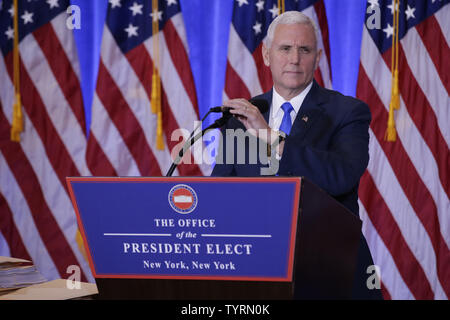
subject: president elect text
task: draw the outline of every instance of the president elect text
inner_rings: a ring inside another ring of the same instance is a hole
[[[208,243],[204,244],[196,243],[163,243],[131,242],[123,242],[123,252],[129,254],[140,254],[145,253],[162,254],[199,254],[201,251],[207,254],[224,255],[251,255],[252,244],[216,244]]]

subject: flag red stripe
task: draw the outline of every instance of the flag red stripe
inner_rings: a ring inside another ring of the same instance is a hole
[[[325,86],[322,75],[321,71],[318,67],[318,70],[317,68],[314,74],[314,77],[317,82],[320,86],[325,87]]]
[[[227,59],[226,75],[225,92],[229,99],[238,98],[250,99],[251,95],[246,85],[242,80],[239,75],[234,69],[231,65]]]
[[[273,84],[272,79],[270,68],[265,65],[264,62],[262,54],[262,50],[263,42],[260,43],[260,44],[255,50],[252,55],[254,60],[257,67],[258,76],[261,87],[264,93],[272,89]]]
[[[13,142],[6,138],[0,145],[0,150],[3,154],[27,202],[37,229],[46,248],[61,276],[65,275],[68,266],[73,265],[80,265],[79,264],[67,240],[58,225],[53,214],[49,208],[46,201],[40,184],[37,176],[29,162],[19,143]],[[1,108],[0,110],[0,136],[6,137],[9,136],[11,127]],[[86,281],[86,276],[81,269],[81,277],[82,281]]]
[[[329,74],[331,80],[332,78],[331,65],[330,58],[331,56],[330,51],[329,40],[328,42],[329,37],[329,33],[326,13],[325,6],[323,1],[316,1],[314,5],[314,10],[315,8],[317,19],[318,17],[319,26],[321,33],[323,41],[323,44],[326,55],[329,68]]]
[[[12,257],[24,259],[28,260],[32,260],[22,240],[22,238],[15,224],[13,217],[13,213],[10,208],[6,200],[0,191],[0,232],[8,244],[10,250],[10,254]]]
[[[380,236],[393,257],[394,261],[406,284],[410,289],[416,299],[433,299],[434,295],[429,283],[423,270],[408,246],[401,234],[401,232],[392,216],[392,214],[386,205],[383,198],[380,194],[369,172],[367,171],[362,175],[359,195],[362,202],[374,227]]]
[[[434,16],[432,16],[427,19],[415,27],[422,40],[432,60],[444,86],[449,94],[450,90],[450,73],[448,72],[448,68],[442,67],[448,65],[448,61],[446,61],[450,56],[450,50],[446,40],[439,25],[439,24]]]
[[[54,127],[43,102],[21,59],[20,60],[20,73],[21,77],[20,82],[21,98],[24,109],[39,135],[45,149],[47,157],[66,192],[68,192],[66,182],[67,175],[79,176],[80,174],[58,133]],[[13,71],[12,54],[10,53],[5,58],[5,63],[8,69],[9,76],[13,79]]]
[[[385,285],[386,284],[382,281],[380,281],[381,283],[381,290],[383,297],[384,300],[392,300],[392,297],[390,293]]]
[[[142,44],[127,53],[126,57],[140,81],[143,85],[147,83],[144,87],[150,102],[151,97],[152,79],[151,75],[153,67],[153,63],[147,51]],[[179,129],[179,125],[173,114],[171,106],[170,106],[167,98],[166,91],[163,84],[161,82],[161,104],[163,120],[163,130],[165,134],[168,147],[170,151],[179,143],[175,141],[171,141],[171,135],[174,130]],[[192,165],[181,163],[177,166],[179,172],[181,176],[198,175],[202,175],[202,174],[198,166],[191,161]],[[148,107],[150,108],[150,103]]]
[[[421,179],[415,168],[404,149],[402,142],[398,140],[394,143],[384,141],[384,135],[388,118],[388,114],[378,96],[372,96],[369,101],[373,118],[371,127],[391,166],[404,192],[415,212],[428,234],[435,252],[438,276],[443,285],[449,277],[447,269],[449,261],[449,256],[448,249],[440,231],[440,225],[437,213],[437,207],[431,195]],[[366,90],[375,92],[375,89],[365,73],[364,69],[360,66],[360,76],[358,80],[358,91],[363,97]]]
[[[192,73],[190,68],[185,67],[191,65],[184,46],[173,24],[172,20],[168,20],[163,30],[166,42],[172,61],[183,84],[185,90],[191,101],[193,107],[198,119],[199,117],[199,110],[197,102],[197,97]]]
[[[52,25],[48,23],[36,30],[33,34],[36,40],[45,56],[48,63],[62,91],[83,131],[86,132],[86,127],[84,113],[83,100],[80,83],[70,61],[69,60],[54,31]]]
[[[101,59],[99,65],[97,88],[96,91],[98,96],[116,127],[120,133],[125,143],[133,156],[141,175],[146,176],[161,176],[161,172],[159,168],[155,157],[146,140],[144,132],[135,116],[131,110],[122,94],[106,68]]]
[[[88,166],[93,176],[118,176],[118,175],[111,163],[103,151],[98,142],[93,132],[91,130],[89,137],[86,153],[86,157]]]
[[[449,173],[450,153],[447,144],[439,129],[439,125],[436,117],[426,96],[417,82],[407,62],[404,51],[402,46],[399,46],[399,89],[409,114],[411,118],[420,132],[424,140],[428,146],[436,161],[441,182],[448,197],[450,197],[450,171]],[[384,60],[390,60],[389,55],[383,55]]]

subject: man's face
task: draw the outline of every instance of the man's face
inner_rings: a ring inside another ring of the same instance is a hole
[[[281,24],[276,27],[272,43],[270,48],[263,47],[263,53],[264,63],[270,67],[275,88],[279,94],[286,99],[290,99],[305,89],[312,80],[320,59],[321,50],[317,50],[315,36],[313,28],[308,24],[300,23],[298,24]]]

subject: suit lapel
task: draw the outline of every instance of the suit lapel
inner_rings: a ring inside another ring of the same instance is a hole
[[[305,98],[292,126],[290,135],[303,137],[312,126],[322,117],[325,110],[321,105],[328,101],[328,96],[327,91],[320,87],[314,79],[312,88]],[[272,101],[273,89],[257,97],[268,101],[270,108],[262,114],[267,123],[269,123],[269,118],[272,107]]]
[[[290,135],[295,136],[302,138],[315,123],[322,117],[325,110],[321,105],[327,101],[327,96],[321,93],[322,89],[314,79],[313,85],[310,91],[305,98],[299,111],[295,119],[291,130]]]

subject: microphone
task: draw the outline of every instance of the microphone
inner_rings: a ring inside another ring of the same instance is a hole
[[[170,177],[180,162],[183,156],[188,149],[209,130],[212,129],[219,128],[226,124],[228,120],[232,117],[232,114],[228,111],[233,108],[225,106],[219,106],[211,108],[201,121],[202,123],[208,115],[213,112],[216,113],[222,112],[223,116],[215,121],[215,122],[208,127],[204,129],[199,133],[195,136],[192,135],[197,131],[198,127],[192,132],[189,138],[185,143],[183,147],[180,151],[177,158],[173,162],[166,175],[166,177]],[[257,107],[261,113],[267,112],[269,109],[269,104],[267,100],[261,99],[250,99],[249,102]]]
[[[205,130],[219,128],[226,124],[229,119],[233,116],[229,111],[233,108],[225,106],[219,106],[217,107],[212,108],[211,107],[210,112],[222,112],[223,116],[215,121],[212,125],[211,125]],[[269,104],[267,100],[263,99],[250,99],[249,101],[252,105],[256,106],[261,113],[266,113],[269,109]]]
[[[227,112],[231,109],[230,107],[222,106],[218,106],[214,107],[211,107],[209,111],[213,113]]]
[[[263,113],[267,112],[269,108],[269,104],[267,100],[263,99],[250,99],[249,102],[257,107],[260,112]],[[209,112],[215,113],[219,113],[221,112],[225,114],[230,112],[229,111],[233,108],[230,107],[224,106],[218,106],[210,108]]]

